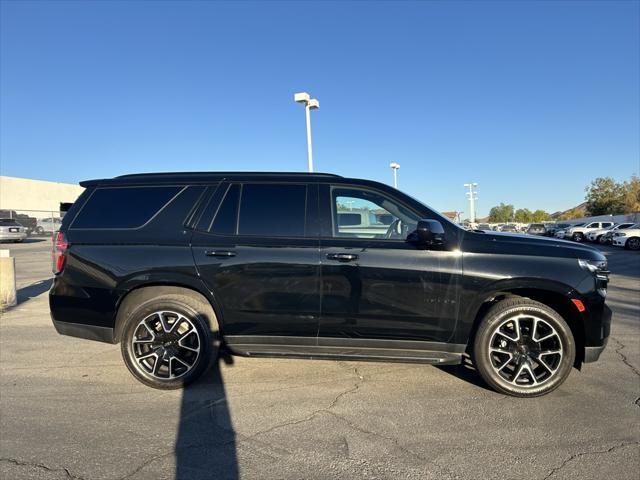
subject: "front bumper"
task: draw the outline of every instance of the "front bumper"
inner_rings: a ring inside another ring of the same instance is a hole
[[[600,346],[590,347],[585,347],[584,358],[584,363],[592,363],[597,361],[607,345],[608,339],[605,339],[604,345]]]
[[[588,314],[583,318],[585,331],[585,343],[584,362],[589,363],[597,361],[600,355],[605,348],[607,344],[610,333],[612,317],[612,311],[603,301],[596,306],[592,303],[587,309]]]
[[[626,243],[627,238],[625,237],[614,237],[612,243],[613,245],[618,246],[624,246]]]

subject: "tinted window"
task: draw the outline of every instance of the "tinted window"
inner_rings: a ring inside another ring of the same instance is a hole
[[[159,187],[136,187],[114,188],[99,188],[95,190],[74,221],[71,228],[133,228],[140,227],[149,220],[180,191],[183,187],[165,186]]]
[[[287,236],[304,236],[306,201],[306,186],[298,185],[244,184],[242,188],[242,198],[240,203],[239,224],[238,233],[242,235]]]
[[[337,214],[338,218],[338,226],[346,226],[361,225],[362,216],[358,213],[339,213]]]
[[[16,221],[12,219],[0,219],[0,225],[5,226],[23,226],[20,224]]]
[[[237,218],[238,202],[240,194],[240,185],[235,184],[231,186],[228,190],[213,221],[211,230],[213,233],[230,235],[236,233]]]

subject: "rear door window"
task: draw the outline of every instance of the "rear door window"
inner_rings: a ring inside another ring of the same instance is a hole
[[[142,187],[131,187],[97,188],[84,205],[71,225],[71,229],[127,229],[140,227],[146,223],[173,199],[184,187],[178,186],[146,186]]]
[[[307,185],[291,184],[243,184],[241,192],[241,198],[239,206],[238,235],[256,235],[268,237],[301,237],[305,235],[305,220],[307,189]]]

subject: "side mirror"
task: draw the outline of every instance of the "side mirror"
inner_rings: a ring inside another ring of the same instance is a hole
[[[443,245],[445,242],[445,232],[441,223],[437,220],[425,219],[420,219],[417,225],[415,235],[413,239],[419,244],[423,245],[436,246]]]

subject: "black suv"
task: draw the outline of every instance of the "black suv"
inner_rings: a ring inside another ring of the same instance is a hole
[[[384,184],[326,174],[258,173],[212,173],[140,174],[80,183],[86,190],[68,212],[54,240],[54,282],[49,295],[53,322],[58,333],[120,344],[125,363],[134,376],[151,387],[170,389],[190,383],[205,371],[221,347],[237,355],[418,362],[441,365],[460,363],[467,353],[483,379],[496,390],[515,396],[539,396],[558,387],[574,367],[597,360],[609,336],[611,312],[604,304],[608,279],[605,257],[592,247],[539,237],[464,230],[420,202]]]

